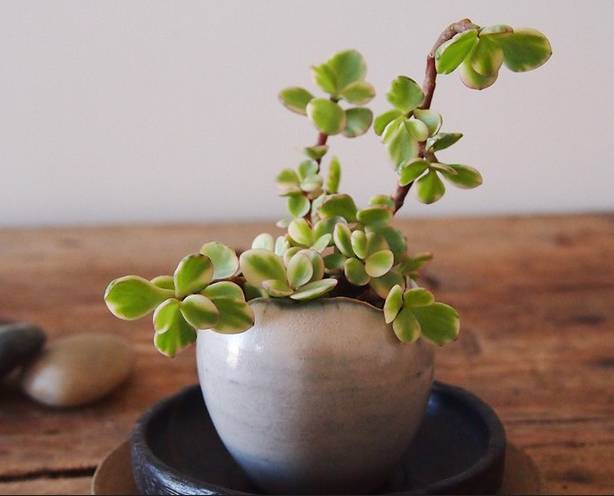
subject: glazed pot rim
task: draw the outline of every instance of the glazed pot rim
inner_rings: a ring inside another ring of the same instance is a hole
[[[276,304],[289,307],[296,307],[305,306],[310,304],[325,303],[327,304],[335,302],[345,302],[351,304],[356,304],[376,311],[383,314],[383,309],[363,300],[360,300],[346,296],[335,296],[333,297],[325,297],[304,301],[293,300],[289,298],[262,297],[258,297],[248,301],[248,304],[259,303]]]

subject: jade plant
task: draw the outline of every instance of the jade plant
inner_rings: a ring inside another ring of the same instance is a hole
[[[419,202],[430,204],[441,200],[448,184],[469,190],[482,184],[482,175],[473,167],[453,161],[440,162],[437,154],[453,145],[464,136],[458,132],[442,131],[442,115],[431,109],[437,76],[457,71],[467,88],[482,90],[495,82],[503,65],[515,73],[533,70],[545,63],[552,53],[547,37],[534,29],[516,29],[506,25],[479,26],[467,19],[451,24],[442,32],[427,57],[425,78],[422,85],[404,74],[393,79],[385,96],[390,106],[376,117],[366,105],[375,97],[375,88],[366,80],[367,68],[364,58],[355,50],[344,50],[311,69],[318,96],[301,87],[288,87],[279,93],[280,102],[291,111],[304,116],[317,130],[317,143],[304,148],[304,159],[294,168],[283,169],[275,179],[281,196],[286,200],[288,216],[276,224],[283,232],[275,237],[267,232],[256,236],[250,248],[239,255],[231,248],[215,241],[205,244],[198,253],[183,257],[173,273],[148,280],[138,276],[125,276],[110,282],[104,295],[107,306],[116,317],[129,320],[137,319],[153,311],[154,343],[158,350],[170,357],[196,340],[196,329],[208,329],[222,333],[240,333],[252,328],[255,316],[248,301],[258,298],[284,298],[299,304],[313,299],[340,296],[363,300],[383,310],[383,317],[401,342],[414,342],[421,337],[440,346],[457,338],[460,325],[458,312],[446,303],[436,302],[433,295],[419,285],[421,267],[433,257],[430,253],[409,253],[405,236],[391,223],[413,185]],[[338,157],[329,157],[329,137],[340,135],[352,139],[366,134],[371,128],[384,145],[398,179],[393,194],[375,194],[366,206],[359,209],[351,195],[340,191],[341,166]]]

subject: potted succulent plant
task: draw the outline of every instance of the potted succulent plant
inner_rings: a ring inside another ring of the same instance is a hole
[[[419,269],[432,258],[430,253],[409,253],[405,236],[391,223],[413,185],[419,202],[431,204],[445,195],[444,181],[461,188],[475,188],[483,182],[479,171],[469,166],[439,159],[437,154],[457,142],[463,134],[442,131],[442,116],[431,108],[437,75],[458,71],[466,87],[480,90],[494,84],[502,65],[515,72],[532,70],[546,62],[552,53],[548,40],[538,31],[501,25],[481,27],[466,19],[450,25],[442,33],[427,57],[425,81],[422,87],[407,75],[395,78],[386,96],[391,107],[374,119],[368,104],[376,92],[366,80],[367,66],[357,50],[342,51],[312,69],[313,79],[324,98],[298,86],[284,89],[278,96],[287,109],[307,117],[318,133],[316,144],[303,149],[306,156],[296,169],[282,169],[276,180],[290,216],[276,225],[285,231],[276,237],[266,233],[256,236],[250,248],[239,255],[231,248],[215,241],[206,243],[199,252],[182,258],[173,274],[150,279],[129,275],[110,282],[104,298],[112,313],[122,319],[137,319],[153,311],[154,345],[169,357],[196,341],[199,377],[209,413],[224,444],[250,477],[265,490],[278,493],[363,491],[381,484],[404,451],[421,421],[433,376],[432,344],[445,345],[459,334],[459,314],[419,285]],[[341,169],[338,158],[329,158],[328,138],[339,134],[351,139],[366,134],[372,125],[386,149],[398,178],[394,193],[373,195],[367,206],[359,209],[350,195],[339,191]]]

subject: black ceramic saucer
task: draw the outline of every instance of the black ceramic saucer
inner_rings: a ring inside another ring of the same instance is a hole
[[[477,397],[461,388],[435,382],[429,400],[425,420],[388,484],[373,494],[484,494],[497,492],[501,484],[503,474],[506,442],[504,429],[494,411]],[[157,404],[138,421],[131,440],[131,445],[134,478],[141,494],[183,494],[216,495],[264,494],[251,484],[222,444],[206,411],[199,386],[195,385]]]

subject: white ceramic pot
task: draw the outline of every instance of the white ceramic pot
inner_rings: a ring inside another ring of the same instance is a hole
[[[364,493],[385,483],[417,429],[424,414],[433,376],[433,351],[424,341],[406,345],[398,341],[390,326],[385,324],[382,311],[366,303],[346,298],[327,298],[305,303],[298,303],[281,300],[254,300],[255,326],[243,334],[226,335],[204,330],[198,332],[197,357],[200,383],[209,413],[220,436],[229,451],[254,482],[267,492],[288,494],[311,493]]]

